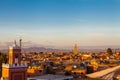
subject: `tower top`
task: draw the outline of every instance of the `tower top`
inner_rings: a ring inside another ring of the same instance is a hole
[[[14,45],[18,45],[16,43],[16,39],[14,42]]]
[[[22,45],[18,46],[16,41],[15,39],[13,46],[10,46],[10,49],[21,49],[21,46]],[[21,44],[21,41],[20,43]]]
[[[21,47],[20,46],[16,44],[16,39],[14,45],[9,48],[9,63],[10,65],[19,64],[20,66],[21,62]]]
[[[22,47],[22,41],[21,37],[19,41],[20,43],[20,47]]]

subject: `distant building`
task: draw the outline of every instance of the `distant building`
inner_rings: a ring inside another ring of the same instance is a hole
[[[8,64],[2,64],[2,79],[5,80],[27,80],[27,70],[26,72],[27,68],[27,65],[26,64],[22,64],[21,61],[21,39],[20,42],[20,46],[17,45],[15,40],[15,45],[9,48],[9,60]]]
[[[78,53],[78,48],[77,44],[74,45],[74,49],[73,53],[76,54]]]

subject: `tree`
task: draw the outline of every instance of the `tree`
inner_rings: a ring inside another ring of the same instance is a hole
[[[73,78],[79,78],[79,76],[75,71],[73,74]]]
[[[7,55],[0,52],[0,78],[2,75],[2,63],[7,63],[8,60]]]
[[[113,53],[111,48],[108,48],[107,51],[108,54],[112,55]]]

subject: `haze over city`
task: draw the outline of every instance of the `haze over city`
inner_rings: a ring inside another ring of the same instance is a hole
[[[94,46],[100,46],[98,47],[97,48],[101,48],[104,46],[109,47],[116,47],[114,48],[120,47],[120,9],[120,0],[33,0],[0,0],[0,36],[1,34],[0,43],[0,48],[2,49],[7,47],[12,44],[13,40],[17,39],[21,37],[23,38],[24,47],[39,46],[55,48],[69,48],[72,46],[77,42],[78,46],[84,46],[80,48],[88,48],[92,45],[94,49],[95,47]]]

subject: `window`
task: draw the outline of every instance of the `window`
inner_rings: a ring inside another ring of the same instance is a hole
[[[15,56],[15,63],[18,63],[18,56]]]

